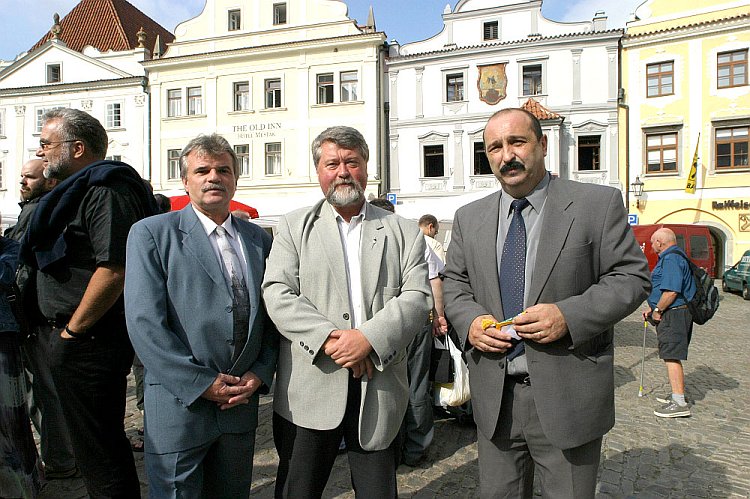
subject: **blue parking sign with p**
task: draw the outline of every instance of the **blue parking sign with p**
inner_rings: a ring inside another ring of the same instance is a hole
[[[628,224],[631,225],[638,225],[638,215],[636,214],[628,214]]]
[[[386,199],[392,204],[395,206],[396,206],[397,202],[397,194],[395,193],[387,193],[386,195]]]

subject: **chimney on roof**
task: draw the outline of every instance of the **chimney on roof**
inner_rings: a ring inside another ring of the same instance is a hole
[[[147,36],[147,34],[142,26],[136,34],[138,43],[137,48],[145,48],[145,44]]]
[[[53,40],[59,40],[61,32],[62,32],[62,28],[60,24],[60,17],[58,13],[55,13],[53,17],[53,25],[50,30],[51,35]]]
[[[161,40],[159,34],[157,34],[155,43],[153,51],[153,58],[160,58],[162,54]]]
[[[596,32],[597,31],[605,31],[607,28],[607,17],[604,11],[597,11],[594,16],[592,23],[592,30]]]

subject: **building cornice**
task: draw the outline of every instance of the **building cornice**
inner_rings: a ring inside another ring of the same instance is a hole
[[[369,42],[375,42],[379,44],[385,42],[385,33],[381,32],[369,33],[308,40],[302,40],[273,44],[252,46],[240,48],[190,54],[143,61],[142,65],[147,68],[162,68],[202,60],[210,56],[213,63],[218,59],[227,59],[250,55],[261,54],[286,50],[296,50],[302,48],[315,48],[336,43],[351,45]]]
[[[744,14],[740,15],[714,20],[675,26],[663,29],[634,34],[630,34],[626,32],[622,39],[623,48],[628,48],[639,45],[666,41],[664,40],[672,41],[683,38],[693,38],[697,36],[704,37],[708,34],[713,34],[729,30],[740,28],[744,28],[750,25],[750,14]]]
[[[145,88],[147,85],[147,78],[142,76],[107,80],[102,80],[49,85],[45,85],[29,87],[21,87],[0,89],[0,97],[12,96],[17,97],[33,95],[43,95],[67,93],[78,91],[96,90],[116,88],[132,87],[137,85]]]
[[[462,46],[453,46],[438,50],[391,57],[388,61],[389,66],[409,65],[417,61],[427,61],[447,57],[483,54],[502,50],[504,54],[508,51],[523,49],[526,53],[530,47],[536,52],[543,52],[540,47],[553,46],[557,48],[562,44],[590,43],[611,40],[614,44],[622,37],[624,29],[615,29],[613,30],[557,35],[548,37],[540,36],[531,37],[524,39],[476,45]]]

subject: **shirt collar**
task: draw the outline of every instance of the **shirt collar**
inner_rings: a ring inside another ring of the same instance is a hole
[[[529,194],[525,196],[531,206],[535,211],[539,212],[542,208],[546,199],[549,184],[551,180],[551,174],[547,172],[534,189]],[[506,218],[510,216],[511,212],[511,203],[515,198],[503,191],[501,191],[501,214],[504,214]]]
[[[366,211],[366,206],[369,204],[366,200],[362,205],[362,206],[358,214],[352,217],[348,223],[351,224],[356,222],[360,222],[365,219]],[[335,209],[331,204],[331,209],[332,209],[336,219],[338,222],[347,223],[339,213]]]
[[[211,235],[219,224],[217,224],[212,220],[195,208],[195,206],[191,203],[191,207],[201,223],[207,235]],[[227,217],[221,225],[225,228],[228,234],[233,238],[237,238],[237,233],[235,227],[233,226],[231,213],[229,213]]]

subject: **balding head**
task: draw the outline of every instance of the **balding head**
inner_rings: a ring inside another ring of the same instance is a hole
[[[676,237],[674,232],[668,228],[660,228],[653,233],[651,237],[651,243],[653,250],[657,255],[666,249],[676,244]]]
[[[35,199],[52,190],[57,184],[57,179],[46,179],[43,174],[44,168],[44,161],[40,159],[31,159],[22,166],[20,176],[20,194],[23,201],[29,201]]]

